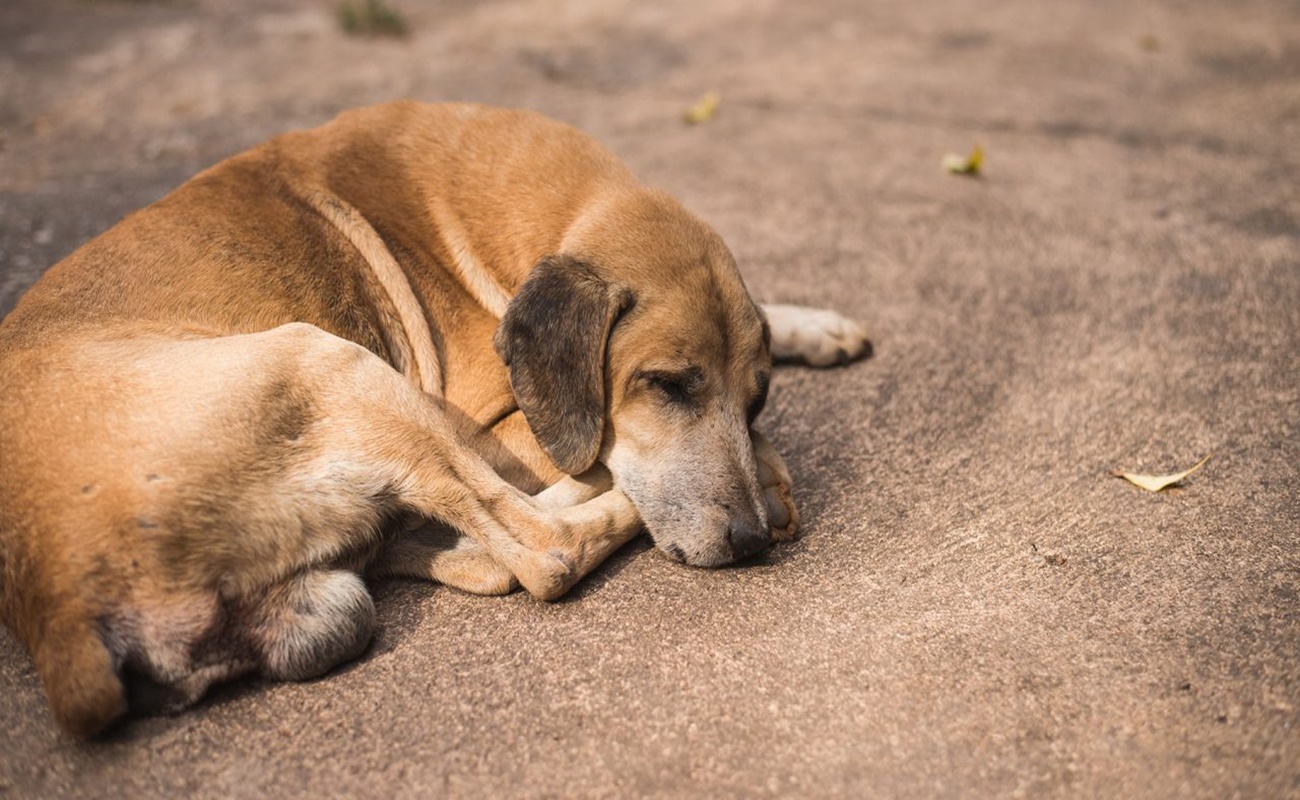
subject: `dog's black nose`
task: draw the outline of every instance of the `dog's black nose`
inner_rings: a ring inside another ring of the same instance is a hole
[[[729,537],[736,560],[744,559],[768,548],[769,540],[766,530],[761,530],[754,524],[742,521],[735,521],[730,524],[729,531]]]

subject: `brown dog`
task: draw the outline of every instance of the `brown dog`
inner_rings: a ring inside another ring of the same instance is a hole
[[[645,525],[661,549],[690,565],[724,565],[792,534],[797,523],[784,465],[750,425],[764,404],[772,354],[826,364],[858,356],[868,347],[862,330],[828,311],[754,306],[720,237],[665,194],[644,188],[609,154],[571,128],[528,113],[403,102],[352,112],[317,130],[287,134],[202,173],[52,267],[0,327],[0,564],[3,618],[32,653],[58,723],[75,735],[92,735],[129,708],[145,711],[184,707],[217,681],[251,671],[282,680],[310,678],[361,652],[371,636],[374,609],[358,574],[364,570],[429,578],[478,593],[501,593],[519,583],[541,599],[557,597]]]

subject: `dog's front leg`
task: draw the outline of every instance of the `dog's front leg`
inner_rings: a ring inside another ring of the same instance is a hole
[[[548,513],[560,526],[561,549],[571,553],[575,581],[585,576],[643,530],[643,522],[629,499],[620,491],[612,487],[612,478],[604,467],[598,465],[581,476],[564,478],[533,498],[534,502]]]
[[[413,521],[412,525],[386,541],[378,554],[366,567],[367,575],[374,577],[402,577],[433,581],[473,594],[492,596],[506,594],[518,588],[519,584],[513,573],[494,558],[484,544],[439,521],[420,518]]]
[[[793,498],[791,476],[782,458],[766,438],[758,430],[750,429],[759,475],[759,482],[763,491],[772,542],[781,542],[793,540],[798,537],[799,514]]]
[[[831,310],[791,305],[764,305],[763,310],[770,332],[770,347],[773,359],[779,362],[800,361],[814,367],[829,367],[843,364],[872,355],[872,345],[865,329],[862,325]],[[792,480],[782,458],[761,433],[751,429],[751,436],[768,514],[772,541],[788,541],[798,537],[799,516],[792,494]]]
[[[499,493],[486,496],[479,508],[459,509],[443,515],[457,527],[482,541],[493,558],[509,569],[524,588],[539,599],[550,600],[558,598],[640,530],[641,521],[634,507],[622,492],[611,489],[584,503],[555,509],[542,508],[528,496]]]
[[[367,569],[371,576],[395,576],[431,580],[469,593],[489,596],[509,593],[520,586],[518,580],[482,543],[441,522],[420,519],[412,526],[389,540]],[[557,511],[593,500],[613,488],[607,469],[599,465],[582,476],[566,477],[532,498],[542,511]],[[573,561],[582,577],[607,556],[639,532],[640,522],[620,515],[613,519],[618,527],[582,533],[584,539],[598,538],[603,540],[599,547],[586,547],[586,557]]]
[[[544,600],[557,599],[639,530],[641,522],[632,504],[621,491],[609,490],[586,502],[562,508],[546,508],[502,480],[487,464],[470,451],[447,452],[425,477],[425,462],[415,463],[398,495],[404,504],[419,514],[442,520],[480,542],[489,557],[510,572],[529,593]],[[447,486],[446,474],[455,475],[460,485]]]

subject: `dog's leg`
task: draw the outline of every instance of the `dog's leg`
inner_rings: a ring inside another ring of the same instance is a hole
[[[801,361],[816,367],[842,365],[861,357],[869,357],[872,351],[871,342],[865,329],[858,323],[830,310],[788,305],[763,305],[763,309],[770,328],[772,357],[778,361]]]
[[[307,325],[288,325],[263,335],[278,338],[292,353],[293,369],[313,397],[311,429],[295,439],[295,449],[309,448],[314,456],[300,468],[298,479],[318,484],[316,504],[353,514],[370,507],[373,513],[399,510],[442,521],[474,538],[533,595],[546,600],[558,597],[637,531],[640,521],[633,506],[621,492],[611,490],[572,508],[545,509],[501,478],[482,457],[462,443],[438,401],[423,393],[370,352]]]
[[[308,570],[273,587],[248,611],[246,628],[260,651],[262,675],[271,679],[300,681],[318,677],[337,665],[356,658],[368,645],[374,629],[374,607],[370,596],[359,577],[355,573],[339,570]]]
[[[445,524],[435,521],[418,520],[414,526],[398,534],[385,543],[380,553],[367,567],[367,575],[402,577],[434,581],[473,594],[494,596],[509,593],[519,586],[514,575],[497,561],[482,543]]]
[[[536,505],[561,518],[580,539],[574,566],[577,579],[587,574],[642,531],[644,526],[635,508],[622,492],[614,489],[612,477],[604,466],[597,465],[582,475],[574,477],[566,476],[531,499]]]
[[[751,429],[751,433],[759,475],[759,481],[763,491],[768,517],[771,537],[774,542],[792,541],[798,536],[799,514],[792,495],[792,480],[783,459],[766,438],[756,430]]]
[[[319,569],[305,571],[246,597],[217,600],[213,595],[201,600],[190,599],[189,605],[200,612],[186,625],[176,625],[185,615],[174,607],[186,605],[183,596],[169,597],[168,609],[137,617],[129,632],[118,629],[109,637],[123,658],[122,678],[132,713],[139,715],[175,714],[198,701],[213,684],[256,671],[273,680],[305,680],[317,677],[339,664],[357,657],[369,643],[374,627],[374,607],[368,592],[355,572]],[[202,618],[200,630],[189,627]]]
[[[510,571],[527,591],[541,599],[556,599],[639,531],[640,519],[630,501],[620,492],[611,490],[584,504],[547,511],[507,484],[473,453],[459,452],[449,470],[465,482],[450,498],[445,487],[437,485],[444,476],[444,465],[412,464],[409,482],[397,493],[399,500],[421,514],[442,519],[482,543],[493,559]]]
[[[842,365],[859,358],[870,357],[873,348],[866,330],[858,323],[830,310],[788,305],[763,305],[770,332],[770,350],[775,361],[801,361],[815,367]],[[798,534],[799,515],[792,494],[792,480],[782,458],[759,432],[751,430],[760,481],[767,508],[772,539],[777,542],[793,540]]]
[[[469,593],[484,595],[501,595],[514,590],[519,585],[514,575],[494,559],[484,545],[446,525],[436,522],[420,521],[411,528],[399,534],[388,542],[367,570],[370,575],[407,577],[435,581]],[[590,501],[611,489],[612,483],[607,470],[599,465],[581,477],[566,477],[532,498],[541,509],[558,510]],[[599,552],[611,552],[637,534],[640,525],[629,524],[606,532],[610,540]],[[588,556],[589,569],[599,562],[595,554]]]

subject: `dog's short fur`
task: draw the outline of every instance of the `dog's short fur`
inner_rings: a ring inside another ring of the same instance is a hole
[[[359,572],[417,575],[481,593],[507,592],[517,582],[542,599],[559,595],[645,525],[662,550],[691,565],[722,565],[792,534],[797,523],[784,465],[750,425],[764,404],[773,353],[820,364],[856,357],[868,346],[860,329],[830,312],[754,305],[721,238],[664,194],[641,187],[613,157],[569,127],[523,112],[403,102],[352,112],[317,130],[289,134],[219,164],[91,242],[48,271],[0,328],[0,568],[3,618],[32,653],[58,722],[73,735],[92,735],[128,708],[165,711],[192,703],[215,681],[251,671],[282,680],[313,677],[363,650],[371,634],[373,609]]]

